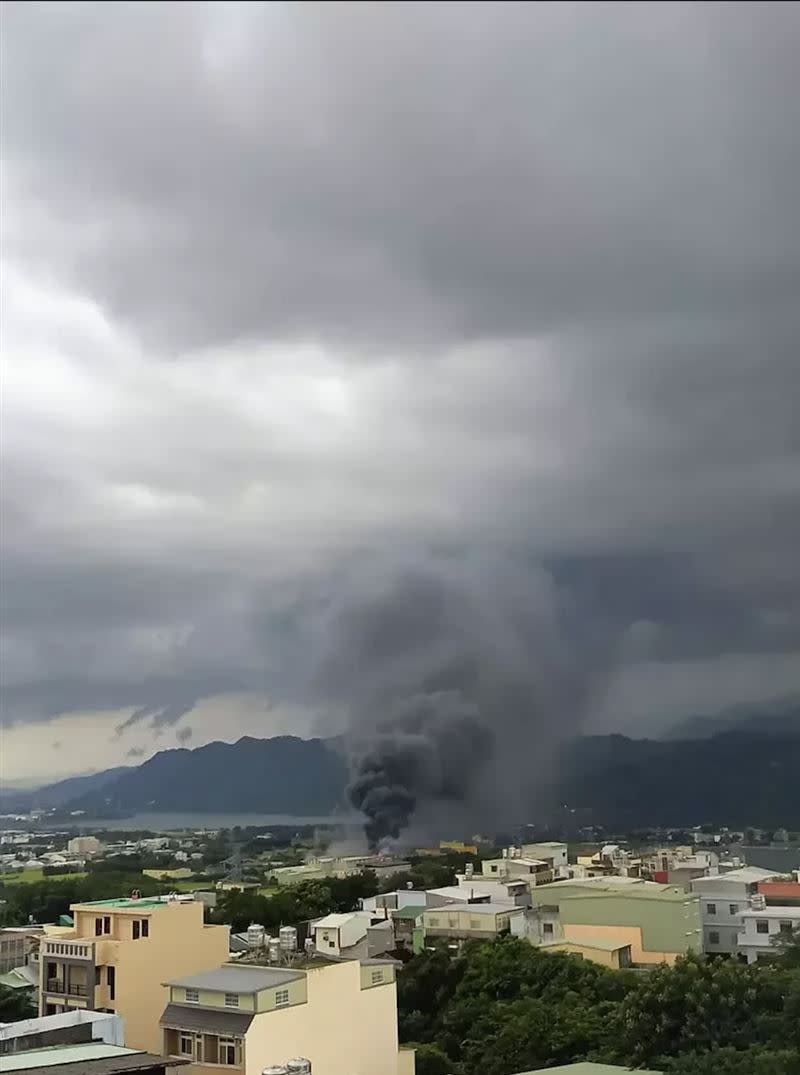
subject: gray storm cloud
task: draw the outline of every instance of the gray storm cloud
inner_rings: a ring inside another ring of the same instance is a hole
[[[485,788],[521,787],[554,738],[588,720],[619,728],[620,712],[601,710],[593,684],[616,666],[608,642],[621,638],[622,678],[610,695],[633,732],[746,696],[756,704],[800,689],[800,426],[797,409],[800,267],[800,140],[791,105],[800,97],[800,7],[789,4],[29,4],[3,4],[0,67],[3,318],[0,705],[6,723],[108,710],[108,739],[187,727],[195,703],[217,705],[219,734],[237,734],[222,698],[242,692],[254,703],[346,713],[359,798],[377,805],[386,786],[404,789],[389,812],[416,825],[440,806],[466,818]],[[461,758],[462,785],[451,795],[449,727],[459,719],[490,744]]]

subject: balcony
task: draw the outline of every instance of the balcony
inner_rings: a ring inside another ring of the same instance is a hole
[[[93,943],[85,941],[47,939],[44,944],[44,955],[48,957],[55,957],[91,960],[93,951]]]
[[[46,992],[54,994],[79,997],[88,997],[88,990],[85,983],[66,982],[62,979],[58,978],[51,978],[46,980]]]

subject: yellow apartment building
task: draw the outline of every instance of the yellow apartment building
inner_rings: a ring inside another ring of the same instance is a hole
[[[294,965],[225,964],[209,971],[167,981],[169,1000],[161,1019],[163,1038],[158,1052],[190,1063],[180,1070],[187,1075],[219,1075],[219,1066],[242,1075],[260,1075],[265,1069],[282,1066],[297,1057],[309,1060],[314,1075],[414,1075],[414,1051],[399,1047],[394,963],[384,960],[348,960],[332,962],[318,957],[307,959],[300,957]]]
[[[192,973],[217,965],[229,955],[229,927],[204,925],[202,901],[182,897],[124,898],[73,904],[74,930],[60,930],[57,935],[43,937],[40,946],[40,976],[39,1009],[41,1016],[82,1008],[114,1012],[124,1019],[126,1046],[160,1054],[162,1034],[158,1023],[169,995],[162,982],[173,975]]]

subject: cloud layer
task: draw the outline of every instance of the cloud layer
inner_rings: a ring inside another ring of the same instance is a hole
[[[589,709],[588,725],[649,729],[670,716],[800,691],[800,582],[800,437],[796,414],[800,276],[800,143],[790,104],[798,98],[800,19],[793,5],[187,5],[6,5],[3,20],[3,716],[11,724],[106,710],[123,757],[133,727],[186,727],[196,703],[240,694],[307,711],[326,728],[337,722],[314,690],[314,641],[328,609],[347,599],[365,567],[487,553],[539,567],[558,589],[579,662],[594,637],[608,650],[610,690]]]

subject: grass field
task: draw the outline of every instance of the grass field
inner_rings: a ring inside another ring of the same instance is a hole
[[[84,872],[78,872],[62,874],[56,874],[45,876],[41,868],[0,874],[0,884],[9,885],[31,883],[46,880],[50,881],[75,880],[83,878],[88,875]]]

